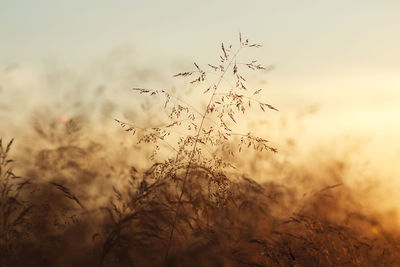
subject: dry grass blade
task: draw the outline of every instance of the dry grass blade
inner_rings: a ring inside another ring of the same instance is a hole
[[[64,193],[64,197],[65,196],[70,199],[75,201],[81,208],[85,210],[85,208],[78,198],[72,193],[71,192],[69,189],[62,185],[54,182],[48,182],[52,185],[56,187],[56,188]]]

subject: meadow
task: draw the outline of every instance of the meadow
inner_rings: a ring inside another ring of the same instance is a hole
[[[263,90],[251,88],[248,78],[250,73],[272,69],[252,59],[241,58],[243,51],[261,49],[261,45],[240,37],[236,44],[220,44],[220,55],[213,64],[193,64],[193,69],[176,74],[174,79],[182,79],[198,90],[183,98],[165,89],[132,87],[132,96],[154,101],[158,114],[156,125],[144,108],[138,121],[149,121],[148,125],[116,117],[112,123],[120,133],[116,136],[101,132],[86,116],[60,117],[50,112],[38,113],[24,129],[29,137],[22,145],[18,140],[0,140],[0,266],[400,266],[399,237],[395,215],[382,212],[369,204],[375,193],[363,189],[371,187],[372,181],[365,181],[364,188],[351,186],[348,181],[355,175],[354,162],[350,156],[336,155],[328,143],[320,152],[311,154],[299,161],[296,157],[297,140],[269,140],[268,134],[257,136],[242,125],[255,113],[278,113],[280,108],[263,101]],[[194,99],[204,99],[202,104]]]

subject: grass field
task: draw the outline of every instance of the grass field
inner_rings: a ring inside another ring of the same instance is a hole
[[[159,106],[159,119],[163,124],[138,127],[137,122],[116,118],[114,126],[122,132],[116,136],[100,133],[92,128],[93,123],[79,116],[70,118],[47,113],[39,116],[26,129],[31,142],[20,144],[16,141],[2,140],[0,147],[0,266],[399,266],[400,258],[396,214],[385,213],[368,204],[375,195],[369,182],[357,188],[348,183],[357,174],[352,171],[354,162],[346,155],[336,156],[330,147],[299,160],[293,160],[295,140],[286,145],[277,146],[279,140],[267,140],[268,136],[257,136],[247,131],[242,132],[244,123],[253,112],[279,112],[277,107],[262,100],[260,89],[251,89],[246,75],[253,71],[268,71],[271,67],[265,67],[254,60],[238,59],[243,50],[260,48],[261,45],[248,41],[240,35],[237,45],[221,44],[221,54],[214,64],[194,64],[193,69],[174,75],[198,89],[198,93],[183,99],[164,89],[133,88],[132,95],[149,99]],[[197,98],[205,99],[204,105],[197,106]],[[151,120],[144,111],[141,120]],[[13,150],[16,143],[19,150]]]

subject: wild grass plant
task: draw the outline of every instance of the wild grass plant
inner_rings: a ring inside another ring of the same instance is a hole
[[[248,133],[237,133],[232,130],[232,123],[237,123],[238,118],[237,113],[246,114],[246,110],[256,106],[264,112],[268,109],[279,111],[274,107],[257,99],[257,95],[263,90],[248,88],[246,79],[242,73],[243,68],[254,70],[266,70],[266,68],[255,60],[244,63],[239,59],[241,50],[261,48],[260,44],[250,42],[239,34],[239,44],[237,48],[232,45],[221,44],[221,53],[217,64],[207,64],[206,69],[194,62],[195,70],[178,73],[174,77],[191,78],[190,84],[197,85],[197,89],[206,88],[203,93],[206,98],[206,105],[204,111],[199,111],[186,101],[176,97],[164,90],[155,90],[139,88],[132,88],[142,94],[156,95],[161,94],[165,97],[164,107],[168,112],[169,121],[163,126],[139,129],[132,124],[116,120],[125,130],[134,134],[140,130],[139,143],[151,143],[155,145],[152,160],[159,149],[161,141],[167,144],[175,153],[156,167],[160,169],[157,179],[162,181],[169,177],[181,180],[181,185],[178,186],[178,197],[172,224],[166,248],[165,263],[167,262],[177,222],[180,216],[182,203],[186,197],[186,184],[195,172],[202,172],[206,177],[207,183],[216,185],[217,190],[209,195],[209,200],[214,199],[215,205],[224,206],[229,199],[231,194],[229,186],[230,181],[224,170],[229,167],[234,167],[230,162],[224,159],[225,155],[234,156],[238,152],[230,146],[236,136],[240,138],[238,153],[243,147],[276,152],[276,149],[269,145],[268,140]],[[186,133],[184,137],[179,137],[177,144],[171,144],[168,137],[175,132],[183,129]],[[224,81],[231,82],[230,86],[222,86]],[[224,152],[221,156],[216,153],[217,148]]]
[[[9,155],[13,141],[12,139],[7,145],[3,145],[2,139],[0,139],[0,217],[0,257],[4,257],[8,254],[15,255],[16,257],[14,247],[20,238],[25,238],[25,234],[24,230],[25,226],[25,218],[32,207],[28,201],[24,201],[20,195],[24,187],[29,184],[29,180],[25,180],[15,174],[12,167],[13,160],[9,158]]]

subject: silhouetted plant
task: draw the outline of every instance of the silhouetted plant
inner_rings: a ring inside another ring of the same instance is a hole
[[[260,48],[260,44],[250,42],[239,34],[239,45],[236,49],[231,45],[226,46],[221,44],[221,54],[217,64],[207,64],[205,69],[194,62],[195,70],[178,73],[173,77],[193,77],[190,83],[196,85],[199,90],[204,89],[203,93],[207,98],[207,105],[203,111],[199,111],[190,104],[164,90],[157,90],[138,88],[132,88],[141,94],[162,95],[166,98],[164,106],[168,113],[169,121],[163,126],[140,129],[131,124],[120,120],[116,120],[125,130],[134,134],[141,132],[137,143],[152,143],[154,147],[152,159],[159,149],[161,141],[167,143],[169,147],[175,151],[175,155],[156,167],[162,168],[157,179],[164,179],[168,177],[181,177],[182,182],[172,222],[166,253],[167,260],[177,221],[179,216],[183,198],[186,193],[186,183],[193,170],[205,170],[210,183],[218,184],[218,189],[208,197],[214,199],[216,205],[225,205],[224,203],[229,197],[229,179],[225,174],[224,169],[233,166],[231,162],[224,160],[223,156],[216,153],[216,149],[222,149],[225,154],[234,156],[237,151],[233,151],[231,144],[236,136],[240,138],[238,151],[240,152],[243,147],[251,147],[258,151],[268,150],[276,153],[276,149],[269,145],[268,140],[248,133],[235,133],[232,129],[232,124],[236,124],[238,120],[238,113],[246,114],[246,111],[256,105],[264,112],[268,109],[278,111],[272,105],[259,101],[256,97],[262,90],[248,88],[246,79],[242,73],[242,68],[253,70],[268,70],[255,60],[245,63],[239,63],[238,58],[239,54],[243,49]],[[175,132],[175,128],[186,130],[185,136],[178,137],[177,144],[171,144],[169,137]],[[228,86],[222,86],[223,81],[234,82]],[[214,74],[216,78],[210,76]]]
[[[32,206],[27,202],[23,201],[20,194],[24,186],[26,186],[29,182],[14,174],[13,170],[11,166],[13,160],[9,159],[8,155],[10,151],[13,142],[13,138],[5,147],[2,143],[2,139],[0,139],[0,250],[5,253],[0,253],[1,257],[5,256],[1,254],[13,253],[12,249],[15,242],[23,235],[22,226],[25,221],[25,218]]]

